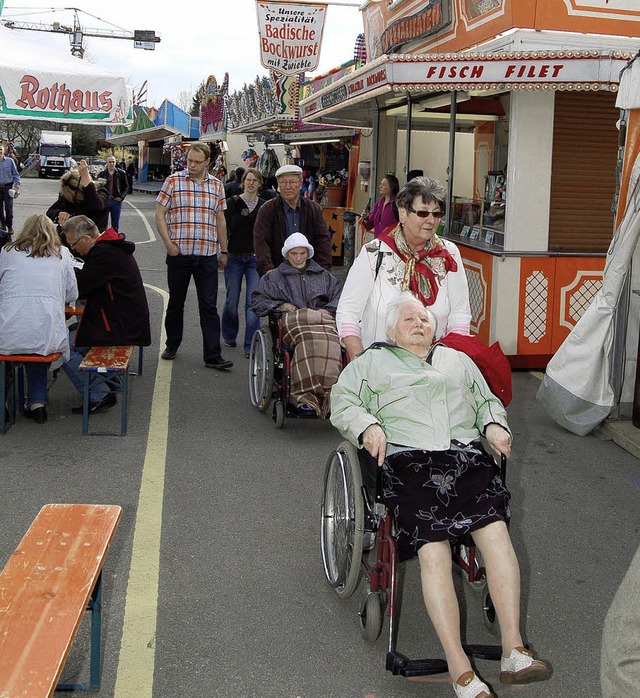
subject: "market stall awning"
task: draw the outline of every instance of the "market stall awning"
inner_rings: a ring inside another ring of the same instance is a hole
[[[0,26],[0,119],[41,119],[63,123],[110,124],[123,124],[132,122],[132,91],[121,76],[107,71],[91,63],[68,55],[62,52],[43,51],[41,44],[21,32]]]
[[[163,140],[168,137],[180,135],[186,139],[198,140],[199,134],[199,120],[178,107],[168,100],[164,100],[162,104],[158,110],[150,110],[153,119],[148,116],[140,106],[136,108],[138,112],[134,122],[129,128],[115,128],[107,133],[106,141],[120,147],[137,145],[139,141],[153,142]]]
[[[603,51],[594,50],[429,54],[392,54],[383,56],[300,101],[300,117],[305,122],[348,125],[355,127],[373,127],[378,109],[383,109],[406,103],[409,94],[417,100],[442,92],[461,91],[484,94],[499,91],[522,90],[562,90],[573,91],[606,90],[616,91],[621,70],[635,54],[629,51]]]

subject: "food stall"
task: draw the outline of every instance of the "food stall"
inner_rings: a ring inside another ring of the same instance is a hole
[[[278,76],[272,73],[269,77],[257,78],[255,82],[229,96],[228,104],[229,132],[239,134],[245,134],[253,147],[260,143],[266,151],[276,144],[284,144],[287,161],[302,167],[304,180],[302,195],[317,201],[321,206],[331,234],[334,262],[340,264],[344,259],[344,214],[350,210],[355,186],[359,145],[359,135],[356,129],[336,124],[330,128],[312,123],[301,124],[298,109],[300,95],[312,90],[311,81],[306,82],[299,76]],[[327,75],[342,76],[354,71],[357,61],[350,61],[320,78],[325,80]]]
[[[421,8],[405,3],[368,3],[363,6],[368,62],[358,70],[327,85],[300,102],[301,119],[318,123],[339,123],[374,129],[375,144],[374,172],[419,168],[447,183],[449,199],[444,233],[459,245],[469,281],[473,331],[485,342],[499,341],[515,367],[544,367],[582,314],[601,285],[606,252],[614,229],[611,205],[615,188],[618,142],[615,101],[620,71],[640,46],[640,13],[623,0],[613,0],[605,5],[557,0],[495,0],[483,3],[441,0]],[[446,162],[437,168],[439,151],[447,152]]]

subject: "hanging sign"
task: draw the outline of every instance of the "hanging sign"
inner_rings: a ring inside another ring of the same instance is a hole
[[[288,75],[313,71],[318,67],[322,37],[327,8],[327,4],[311,4],[287,2],[264,2],[256,0],[260,45],[260,54],[262,66],[277,73]]]

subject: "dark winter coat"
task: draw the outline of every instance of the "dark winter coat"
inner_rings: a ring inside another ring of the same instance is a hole
[[[281,252],[287,232],[285,213],[281,195],[263,204],[258,214],[254,228],[254,248],[257,259],[257,265],[258,271],[261,275],[278,266],[283,260]],[[309,199],[301,197],[299,201],[300,205],[300,231],[315,249],[314,259],[322,267],[327,270],[331,270],[332,260],[332,253],[331,236],[320,205]]]
[[[326,309],[335,315],[341,291],[341,284],[332,274],[321,267],[312,259],[304,270],[297,270],[287,262],[280,264],[278,268],[261,278],[256,289],[252,293],[251,303],[253,311],[259,316],[265,316],[283,303],[288,302],[299,308],[309,308],[315,310]]]
[[[72,170],[63,175],[61,180],[59,197],[55,203],[47,210],[46,214],[54,223],[58,223],[58,216],[60,212],[68,212],[71,216],[80,215],[85,215],[95,222],[100,232],[105,231],[108,223],[109,210],[108,206],[109,198],[107,190],[98,183],[91,182],[85,187],[80,186],[77,170]]]
[[[76,269],[79,298],[87,300],[76,335],[75,342],[77,346],[121,346],[126,345],[147,346],[151,343],[149,311],[142,279],[134,254],[135,244],[126,240],[124,235],[109,228],[96,242],[86,255],[83,269]]]

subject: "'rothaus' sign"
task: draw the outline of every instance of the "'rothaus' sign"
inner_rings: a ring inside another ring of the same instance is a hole
[[[258,0],[256,4],[258,17],[261,61],[262,66],[278,73],[290,75],[316,70],[318,65],[327,4],[307,4],[287,2],[262,2]]]

